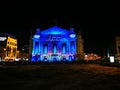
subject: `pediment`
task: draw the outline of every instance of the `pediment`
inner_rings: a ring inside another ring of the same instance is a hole
[[[65,29],[61,28],[57,26],[53,26],[53,27],[46,29],[45,30],[40,33],[42,34],[69,34],[69,31]]]

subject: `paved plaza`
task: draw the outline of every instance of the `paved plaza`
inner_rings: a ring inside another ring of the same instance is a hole
[[[98,64],[41,64],[37,65],[0,65],[0,86],[1,90],[7,90],[5,89],[13,90],[11,89],[18,90],[120,90],[120,68],[114,67],[102,66]]]

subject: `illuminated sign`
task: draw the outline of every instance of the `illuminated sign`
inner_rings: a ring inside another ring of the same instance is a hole
[[[8,38],[5,37],[0,37],[0,41],[4,41]]]
[[[40,38],[40,35],[34,35],[34,38]]]

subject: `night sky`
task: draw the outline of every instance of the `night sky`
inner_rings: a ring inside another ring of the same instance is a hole
[[[58,2],[50,3],[52,2],[43,3],[37,2],[39,3],[27,2],[13,2],[15,3],[10,2],[6,3],[5,2],[3,6],[1,6],[0,27],[0,33],[5,33],[3,32],[9,33],[15,36],[18,40],[18,44],[19,48],[25,44],[29,44],[28,41],[30,36],[30,32],[35,32],[35,28],[38,27],[42,30],[49,28],[55,25],[57,25],[62,28],[67,29],[69,29],[72,25],[75,29],[76,34],[80,29],[84,42],[84,48],[86,53],[90,53],[91,52],[99,54],[104,53],[107,49],[111,42],[114,37],[120,35],[120,17],[117,1],[116,3],[108,2],[93,2],[89,1],[91,2]]]

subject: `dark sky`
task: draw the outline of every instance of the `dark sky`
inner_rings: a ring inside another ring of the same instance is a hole
[[[48,1],[44,3],[36,2],[28,1],[30,2],[5,2],[2,7],[1,5],[1,9],[0,14],[1,12],[0,19],[0,32],[7,32],[17,37],[19,47],[24,46],[22,45],[28,44],[28,40],[30,36],[30,31],[35,32],[35,28],[39,26],[41,29],[42,30],[46,29],[55,25],[57,25],[63,28],[68,29],[70,28],[71,24],[72,24],[76,31],[77,33],[79,30],[81,31],[84,42],[84,44],[85,52],[90,53],[90,52],[97,53],[103,53],[107,48],[107,47],[111,42],[111,41],[115,36],[120,35],[120,24],[119,19],[120,21],[119,15],[120,17],[119,10],[119,6],[116,1],[115,3],[108,1],[110,2],[98,2],[100,1],[92,2],[93,1],[85,2],[61,2],[63,1],[57,2],[48,2]]]

